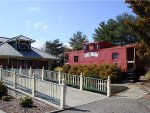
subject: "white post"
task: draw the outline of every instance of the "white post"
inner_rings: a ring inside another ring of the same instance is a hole
[[[45,75],[44,66],[42,69],[42,80],[44,80],[44,73]]]
[[[61,88],[61,92],[60,105],[60,106],[63,110],[65,107],[66,94],[67,88],[65,84],[65,80],[63,78],[62,80],[62,84],[60,84]]]
[[[13,87],[15,90],[16,86],[16,75],[15,68],[13,72],[12,71],[13,79]]]
[[[14,69],[12,65],[11,71],[14,71]]]
[[[107,83],[107,97],[110,97],[111,95],[111,83],[110,76],[108,76]]]
[[[80,76],[80,90],[83,90],[83,76],[81,71]]]
[[[0,66],[0,81],[2,81],[2,68]]]
[[[58,80],[59,85],[61,82],[61,73],[59,68]]]
[[[33,76],[32,75],[32,68],[30,66],[29,73],[29,77]]]
[[[35,97],[35,73],[33,73],[32,82],[32,97]]]
[[[19,74],[22,74],[22,67],[20,65]]]
[[[11,75],[12,78],[13,76],[13,71],[14,73],[13,65],[10,71],[12,72]]]

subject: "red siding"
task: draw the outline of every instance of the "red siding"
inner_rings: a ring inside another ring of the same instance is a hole
[[[84,52],[83,50],[79,51],[69,52],[66,53],[69,54],[69,62],[68,62],[71,66],[76,65],[83,64],[81,65],[97,64],[112,64],[117,63],[118,65],[119,66],[120,66],[123,71],[126,71],[127,67],[127,56],[126,49],[130,47],[134,47],[132,46],[128,45],[130,46],[122,46],[110,48],[100,49],[96,51],[93,51],[91,52],[95,52],[97,56],[98,53],[98,56],[97,57],[93,56],[90,56],[85,58],[85,56],[83,55],[88,54],[92,51],[87,52],[89,51]],[[112,53],[118,53],[118,58],[114,59],[112,59]],[[74,62],[74,56],[79,56],[78,62]]]

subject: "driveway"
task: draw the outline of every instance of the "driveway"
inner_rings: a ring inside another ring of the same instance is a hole
[[[102,100],[91,103],[76,107],[72,108],[69,109],[61,112],[62,113],[150,113],[150,102],[149,102],[150,100],[147,100],[143,99],[145,100],[140,99],[138,100],[130,99],[120,98],[113,97],[109,98]]]
[[[69,108],[67,110],[63,111],[60,112],[63,113],[150,113],[150,93],[149,93],[142,88],[141,88],[136,84],[126,84],[124,85],[130,88],[126,91],[120,93],[110,98],[108,98],[99,94],[95,94],[90,92],[85,92],[85,94],[82,92],[70,89],[70,93],[71,92],[75,94],[73,97],[71,94],[69,99],[68,97],[67,103],[68,105],[74,103],[78,102],[76,101],[81,101],[81,103],[79,102],[81,104],[75,104],[80,106],[78,106]],[[143,98],[143,95],[148,95],[148,98]],[[68,95],[69,97],[69,92]],[[85,100],[85,104],[84,102]],[[72,92],[73,91],[75,92]]]

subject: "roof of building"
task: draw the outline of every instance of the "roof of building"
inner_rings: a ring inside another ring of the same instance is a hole
[[[27,41],[34,42],[36,41],[32,39],[22,35],[21,35],[11,38],[11,42],[13,40],[18,40]]]
[[[2,38],[0,40],[2,40],[2,43],[0,45],[4,44],[5,43],[15,41],[15,40],[28,41],[32,43],[36,41],[34,40],[22,35],[21,35],[11,38],[0,37]]]
[[[10,39],[5,37],[0,37],[0,42],[4,42]]]
[[[35,41],[31,39],[23,36],[21,35],[17,37],[16,38],[12,38],[13,40],[10,40],[11,38],[6,40],[7,39],[1,38],[0,39],[3,41],[0,45],[0,56],[16,57],[27,58],[34,58],[39,59],[43,58],[46,59],[50,59],[57,60],[57,58],[51,55],[50,55],[47,53],[43,51],[33,47],[32,46],[30,51],[19,51],[8,43],[9,42],[14,40],[14,39],[19,39],[17,38],[30,41]]]

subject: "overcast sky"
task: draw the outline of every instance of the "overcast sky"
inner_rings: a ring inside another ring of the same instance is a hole
[[[87,36],[91,43],[93,41],[92,36],[93,32],[94,34],[94,29],[97,28],[99,23],[103,21],[107,21],[109,19],[114,19],[116,16],[125,12],[132,14],[132,10],[127,7],[127,3],[126,5],[123,0],[102,0],[97,1],[91,0],[69,0],[55,0],[57,1],[51,0],[31,0],[33,1],[25,0],[20,1],[18,0],[0,0],[0,37],[9,37],[9,38],[20,35],[23,35],[33,39],[37,41],[37,42],[32,45],[38,48],[40,48],[45,42],[46,41],[51,41],[58,38],[62,42],[67,45],[69,41],[69,39],[76,31],[80,31],[87,35]]]

